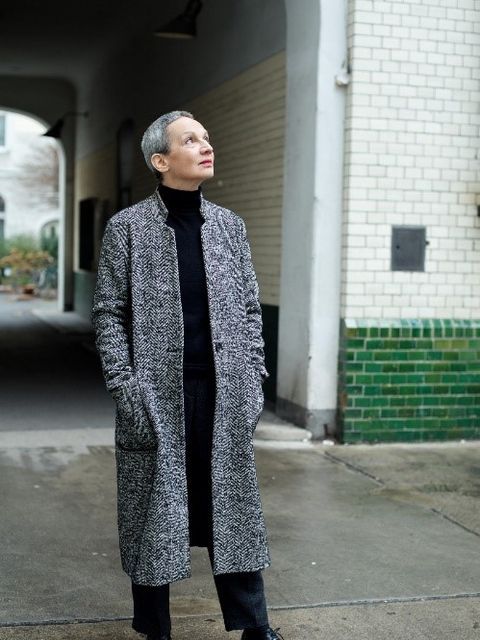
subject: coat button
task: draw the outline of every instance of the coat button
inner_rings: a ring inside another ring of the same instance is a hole
[[[215,344],[215,348],[217,352],[221,351],[223,347],[222,343],[220,342],[216,342]]]

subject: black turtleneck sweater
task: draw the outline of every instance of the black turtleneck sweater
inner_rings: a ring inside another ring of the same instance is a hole
[[[206,281],[200,230],[204,220],[200,212],[200,187],[195,191],[190,191],[175,189],[160,184],[158,188],[159,193],[169,212],[165,223],[175,231],[184,326],[184,370],[208,370],[214,367]]]

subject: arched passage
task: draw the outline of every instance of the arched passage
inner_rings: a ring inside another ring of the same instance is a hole
[[[56,232],[60,247],[54,251],[57,265],[52,268],[56,271],[54,282],[64,282],[64,248],[63,235],[65,212],[65,153],[61,141],[51,138],[42,138],[42,134],[47,130],[48,123],[34,114],[0,106],[0,113],[3,117],[5,134],[3,150],[0,160],[0,237],[6,241],[19,235],[29,235],[36,240],[40,248],[44,248],[44,226],[48,221],[50,225],[49,251],[53,245],[51,241],[52,229]],[[62,308],[61,292],[57,289],[58,308]],[[9,204],[7,212],[6,200]]]
[[[0,109],[21,114],[33,118],[47,128],[52,125],[65,113],[75,109],[75,89],[69,81],[54,78],[40,77],[0,76]],[[60,205],[63,212],[59,232],[58,310],[63,311],[71,310],[73,306],[73,182],[74,127],[68,121],[62,133],[59,156],[60,164]]]

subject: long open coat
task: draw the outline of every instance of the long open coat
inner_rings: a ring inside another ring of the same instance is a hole
[[[122,567],[135,583],[154,586],[190,577],[191,569],[187,492],[183,370],[184,331],[176,247],[174,231],[165,223],[168,212],[156,189],[150,197],[113,215],[105,228],[99,262],[91,316],[106,386],[116,401],[115,432],[119,539]],[[264,364],[264,346],[258,284],[252,264],[245,224],[239,215],[205,200],[202,194],[200,212],[204,219],[200,230],[206,275],[216,382],[216,395],[212,450],[213,574],[263,569],[271,564],[255,466],[253,434],[262,411],[264,399],[262,384],[269,375]]]

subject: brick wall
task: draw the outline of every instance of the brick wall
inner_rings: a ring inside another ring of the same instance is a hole
[[[339,355],[339,419],[345,442],[476,438],[480,437],[480,222],[476,209],[480,188],[478,155],[480,112],[480,3],[474,0],[400,0],[392,1],[350,0],[348,18],[348,43],[351,77],[347,98],[343,237],[341,349]],[[426,227],[425,271],[391,271],[391,225],[421,225]]]
[[[476,194],[480,193],[479,166],[480,80],[480,2],[473,0],[398,0],[394,1],[350,0],[348,19],[348,40],[351,71],[346,122],[342,316],[348,318],[480,318],[480,219],[476,213]],[[427,225],[426,272],[390,272],[391,224]]]

